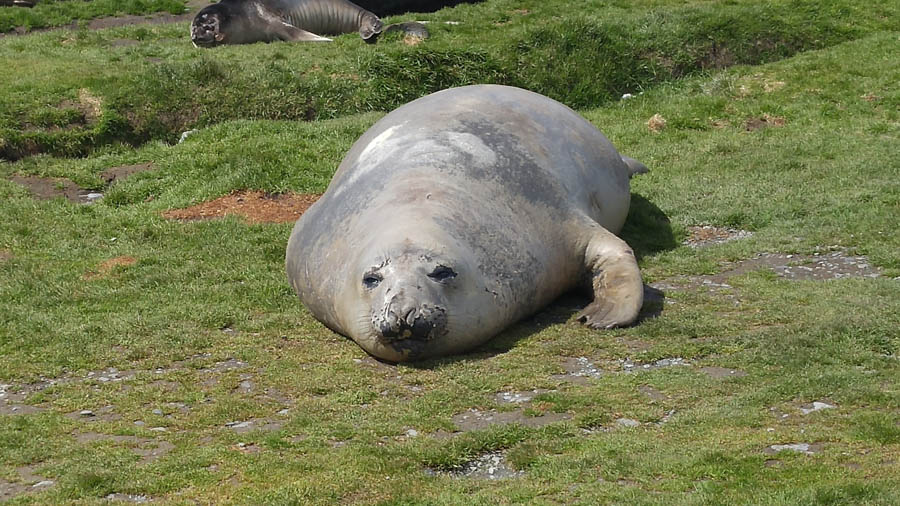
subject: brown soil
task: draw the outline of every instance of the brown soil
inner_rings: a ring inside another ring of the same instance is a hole
[[[183,209],[177,209],[166,211],[161,214],[164,218],[182,221],[192,221],[205,220],[223,217],[227,215],[239,215],[252,223],[283,223],[295,221],[319,198],[320,194],[297,194],[291,193],[275,195],[259,191],[239,191],[216,199]]]
[[[752,232],[728,228],[716,227],[708,225],[696,226],[687,227],[690,236],[682,243],[695,248],[722,243],[751,236]]]
[[[753,131],[768,127],[781,127],[785,125],[785,118],[764,114],[758,118],[750,118],[746,120],[744,126],[747,131]]]
[[[126,256],[121,256],[106,260],[99,265],[96,271],[89,271],[83,275],[83,279],[88,280],[93,280],[105,278],[112,271],[118,266],[126,267],[134,264],[138,261],[134,257]]]
[[[72,181],[64,178],[49,178],[34,176],[10,176],[9,180],[25,187],[31,192],[34,197],[40,200],[50,200],[59,197],[64,197],[72,202],[85,203],[89,201],[87,197],[88,191],[83,189]]]
[[[9,251],[8,250],[0,249],[0,262],[3,262],[9,260],[13,258],[13,254]]]
[[[108,184],[124,179],[136,173],[151,170],[155,168],[152,163],[146,163],[121,166],[110,168],[101,173],[102,179]]]

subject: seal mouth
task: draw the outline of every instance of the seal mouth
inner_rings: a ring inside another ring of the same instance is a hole
[[[372,317],[372,324],[374,332],[380,342],[392,345],[404,341],[417,341],[424,342],[432,340],[446,332],[447,320],[446,310],[441,307],[425,304],[415,306],[397,305],[390,304]]]
[[[194,29],[191,34],[191,42],[197,47],[214,47],[217,43],[216,35],[214,31],[208,31],[201,28]]]
[[[190,31],[190,37],[193,44],[198,47],[212,47],[223,41],[224,37],[220,32],[220,24],[219,15],[200,12],[195,18],[191,24]]]

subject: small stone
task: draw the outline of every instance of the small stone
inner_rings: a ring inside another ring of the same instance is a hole
[[[626,93],[622,95],[621,99],[624,100],[630,99],[634,97],[634,95],[630,93]]]
[[[167,432],[167,429],[164,427],[153,427],[149,429],[150,431],[159,432]]]
[[[134,425],[137,426],[144,426],[145,424],[145,422],[140,420],[136,420],[138,421],[134,421]]]
[[[811,444],[807,443],[791,443],[789,444],[771,445],[765,449],[764,453],[771,454],[775,454],[781,451],[790,451],[812,455],[821,451],[822,449],[822,444],[820,443]]]
[[[807,408],[803,407],[800,408],[801,412],[805,415],[813,412],[825,409],[833,409],[837,407],[835,406],[824,402],[814,401],[811,406]]]
[[[620,426],[629,427],[631,428],[640,426],[640,422],[636,420],[627,418],[620,418],[616,420],[616,424]]]
[[[290,410],[287,408],[285,408],[277,412],[278,415],[286,415],[288,414]]]
[[[420,434],[414,429],[410,429],[405,432],[405,434],[406,436],[412,438],[412,437],[416,437]]]
[[[155,415],[163,415],[163,411],[162,410],[157,408],[158,409],[153,409],[152,412]]]
[[[51,480],[44,480],[39,482],[32,485],[32,488],[42,488],[51,486],[55,484],[55,482]]]
[[[91,417],[95,416],[94,412],[90,410],[83,410],[79,412],[79,415],[85,417]]]
[[[183,132],[181,135],[178,142],[179,144],[185,141],[188,137],[199,131],[197,129],[193,129]]]

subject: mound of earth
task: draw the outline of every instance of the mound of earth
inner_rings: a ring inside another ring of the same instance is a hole
[[[161,214],[164,218],[182,221],[192,221],[205,220],[223,217],[227,215],[238,215],[243,217],[251,223],[283,223],[296,221],[320,196],[319,194],[297,194],[293,193],[277,194],[272,194],[259,191],[239,191],[219,198],[186,208],[166,211]]]

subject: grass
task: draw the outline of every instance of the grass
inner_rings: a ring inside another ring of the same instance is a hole
[[[82,2],[66,0],[38,0],[33,8],[0,8],[0,33],[11,31],[19,27],[26,30],[67,25],[74,22],[88,20],[106,16],[112,16],[124,14],[135,15],[144,15],[162,12],[177,14],[183,13],[185,9],[185,0],[92,0],[88,2]]]
[[[418,16],[432,22],[432,36],[427,43],[410,46],[391,36],[369,47],[351,33],[331,44],[303,45],[280,43],[198,50],[185,38],[186,24],[134,26],[96,32],[85,30],[37,34],[27,39],[9,38],[0,41],[0,64],[24,69],[0,80],[0,143],[0,157],[12,160],[38,153],[80,157],[103,145],[120,142],[138,145],[151,140],[175,141],[183,131],[235,119],[328,119],[355,113],[390,110],[417,97],[446,87],[485,82],[516,85],[540,92],[579,109],[594,107],[684,76],[737,64],[758,64],[781,59],[801,51],[826,47],[880,30],[900,29],[900,10],[893,1],[879,0],[864,6],[841,0],[818,1],[796,0],[713,2],[636,2],[629,6],[591,7],[575,10],[561,0],[551,2],[499,0],[477,5],[466,5]]]
[[[328,331],[297,303],[283,273],[283,253],[291,225],[249,225],[236,218],[196,223],[166,222],[158,213],[240,190],[321,192],[351,142],[380,117],[384,104],[337,106],[316,121],[297,121],[271,102],[244,103],[248,85],[276,91],[271,68],[296,69],[283,102],[305,103],[301,89],[331,90],[322,103],[340,104],[348,90],[395,86],[387,81],[325,79],[348,59],[364,62],[427,51],[464,57],[429,61],[446,74],[474,54],[499,55],[503,26],[486,35],[437,27],[432,46],[377,45],[376,52],[347,36],[328,47],[259,45],[190,54],[168,39],[184,27],[149,27],[139,44],[111,50],[103,45],[143,28],[40,34],[0,42],[0,53],[17,50],[32,86],[2,92],[26,97],[21,114],[39,114],[39,96],[102,103],[100,119],[116,120],[104,80],[138,67],[171,79],[129,84],[135,110],[159,105],[167,93],[181,101],[180,82],[216,97],[228,97],[198,132],[175,146],[151,135],[130,145],[115,136],[89,139],[82,159],[43,154],[0,165],[0,225],[0,380],[12,393],[49,377],[59,381],[29,395],[26,403],[44,412],[0,416],[0,482],[18,482],[22,465],[56,485],[14,499],[15,504],[102,503],[112,493],[152,496],[157,502],[431,504],[491,503],[782,504],[894,504],[900,501],[900,361],[900,240],[895,231],[900,203],[900,116],[898,37],[876,7],[848,34],[746,65],[692,70],[660,79],[631,100],[585,99],[611,92],[586,86],[571,101],[624,152],[647,163],[652,172],[631,181],[635,204],[623,235],[636,250],[646,282],[721,271],[762,251],[807,254],[833,245],[868,257],[884,274],[879,278],[791,282],[761,271],[730,279],[730,289],[669,291],[660,315],[631,328],[604,332],[586,330],[571,319],[583,299],[568,296],[468,355],[392,368],[371,363],[356,345]],[[108,167],[152,161],[153,169],[114,184],[99,203],[86,207],[61,200],[37,201],[4,177],[13,174],[67,177],[88,188],[104,188],[99,174]],[[566,413],[571,419],[544,427],[501,426],[440,438],[455,427],[453,416],[471,409],[515,410],[494,400],[496,392],[544,389],[525,414]],[[614,3],[590,7],[597,19],[648,19],[750,7],[748,3],[647,2],[635,7]],[[525,477],[491,482],[425,474],[424,468],[450,469],[494,449]],[[679,246],[690,225],[732,226],[755,232],[747,239],[701,249]],[[511,22],[523,35],[558,32],[564,36],[532,41],[542,51],[589,28],[560,20]],[[512,4],[491,2],[431,14],[432,19],[492,20]],[[583,355],[606,372],[601,378],[575,382],[558,379],[564,359]],[[681,356],[691,365],[625,374],[619,360],[645,362]],[[100,62],[86,97],[78,98],[87,72],[60,41],[72,36],[80,58]],[[438,77],[419,88],[386,70],[402,97],[454,82]],[[764,453],[769,444],[822,443],[819,454]],[[256,419],[281,424],[273,429],[240,433],[225,424]],[[704,365],[738,369],[747,375],[717,380],[699,371]],[[100,263],[123,255],[137,260],[95,277]],[[548,66],[583,82],[559,51]],[[821,399],[837,407],[802,416],[799,406]],[[175,448],[149,461],[140,454],[164,441]],[[645,124],[655,113],[667,119],[666,127],[655,134]],[[766,116],[784,121],[748,131],[748,122]],[[120,69],[103,60],[102,52],[120,53]],[[618,418],[638,420],[639,428],[615,428]],[[128,379],[102,382],[112,366]],[[848,12],[856,7],[834,1],[828,9]],[[229,369],[217,364],[232,358],[247,365]],[[783,9],[778,19],[807,19]],[[84,438],[94,433],[135,439]],[[827,23],[850,23],[833,14]]]

